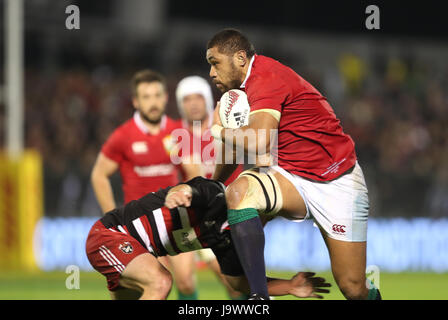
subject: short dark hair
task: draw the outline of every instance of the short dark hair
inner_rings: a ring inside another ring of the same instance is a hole
[[[207,45],[207,49],[217,47],[218,51],[225,54],[231,55],[238,51],[242,50],[246,52],[247,57],[250,58],[256,53],[254,46],[242,32],[236,29],[231,28],[227,28],[222,30],[217,33],[208,41]]]
[[[137,88],[139,84],[144,83],[158,82],[162,84],[165,90],[167,86],[165,77],[163,76],[159,73],[155,71],[147,69],[138,72],[133,76],[131,85],[132,93],[135,97],[137,94]]]

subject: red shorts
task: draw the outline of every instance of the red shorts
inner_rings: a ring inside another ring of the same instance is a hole
[[[108,289],[112,291],[118,288],[120,275],[128,264],[136,257],[141,254],[150,252],[139,243],[136,239],[129,235],[121,232],[114,228],[107,229],[99,219],[92,227],[87,238],[86,245],[86,251],[88,259],[93,267],[107,278]]]

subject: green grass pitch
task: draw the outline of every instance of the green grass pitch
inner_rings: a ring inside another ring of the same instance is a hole
[[[63,272],[46,272],[30,273],[8,272],[2,271],[0,275],[0,299],[48,300],[56,300],[61,299],[68,300],[77,299],[86,300],[109,299],[109,295],[105,285],[105,277],[95,272],[80,272],[80,289],[66,290],[65,282],[68,275]],[[383,299],[414,300],[427,299],[448,300],[448,273],[439,274],[433,273],[380,273],[380,287]],[[199,270],[197,276],[199,292],[199,299],[208,300],[222,300],[227,299],[226,292],[209,269]],[[317,274],[326,278],[333,286],[330,293],[325,295],[325,299],[344,299],[335,283],[331,273],[327,272]],[[294,274],[290,272],[269,272],[269,275],[282,278],[288,278]],[[170,294],[169,299],[176,299],[176,291],[174,287]],[[284,296],[275,299],[295,299],[294,297]]]

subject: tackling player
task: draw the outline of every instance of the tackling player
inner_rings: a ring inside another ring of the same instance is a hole
[[[247,294],[249,290],[243,269],[240,264],[227,227],[226,214],[225,187],[221,183],[200,177],[196,177],[188,182],[150,193],[138,200],[131,201],[123,207],[110,211],[92,226],[86,241],[86,251],[88,259],[94,268],[105,276],[113,299],[127,299],[131,298],[150,299],[166,299],[170,291],[172,283],[171,275],[157,259],[157,256],[172,255],[210,247],[218,259],[222,272],[229,283],[234,289]],[[283,295],[290,294],[304,298],[308,297],[323,298],[319,293],[328,293],[330,285],[324,278],[314,277],[314,273],[301,272],[289,280],[269,279],[269,294],[274,295]]]
[[[341,291],[347,299],[381,299],[379,291],[373,286],[368,289],[366,285],[366,256],[367,222],[369,206],[367,189],[361,168],[358,164],[353,141],[343,130],[327,100],[310,84],[291,69],[271,58],[256,54],[254,47],[242,33],[234,29],[224,29],[213,36],[207,45],[206,57],[210,67],[210,76],[218,88],[223,92],[233,89],[245,90],[251,109],[249,125],[238,129],[224,129],[219,118],[219,104],[215,111],[212,135],[217,139],[249,152],[270,151],[277,157],[278,165],[250,170],[242,174],[227,188],[228,218],[234,243],[250,284],[252,294],[262,299],[268,299],[264,265],[264,233],[258,214],[272,216],[281,215],[288,219],[298,221],[311,217],[320,229],[329,252],[333,275]],[[217,167],[213,178],[224,181],[235,166],[222,164]],[[244,136],[249,130],[257,133],[256,141],[249,143],[247,139],[237,139],[236,136]],[[271,139],[271,129],[278,133],[276,150],[270,150],[274,143]]]
[[[179,183],[179,170],[172,162],[170,157],[171,153],[176,151],[175,147],[176,143],[171,136],[172,131],[181,127],[181,122],[170,119],[165,113],[168,97],[165,80],[159,73],[149,70],[144,70],[135,74],[132,81],[132,101],[136,111],[133,117],[127,121],[113,132],[103,146],[92,171],[91,180],[98,201],[104,213],[116,208],[109,177],[119,169],[121,177],[125,203],[138,199],[150,192]],[[170,263],[175,277],[180,299],[197,299],[197,292],[194,277],[194,256],[191,252],[176,257],[165,263]],[[184,163],[180,165],[188,180],[200,174],[199,165]]]

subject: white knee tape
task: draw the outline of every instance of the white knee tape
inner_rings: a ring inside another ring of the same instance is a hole
[[[256,167],[245,171],[240,174],[239,177],[244,177],[248,179],[248,189],[244,198],[241,202],[238,207],[245,208],[256,208],[260,214],[267,215],[274,215],[280,211],[283,203],[281,191],[278,182],[272,172],[268,171],[268,169]]]

